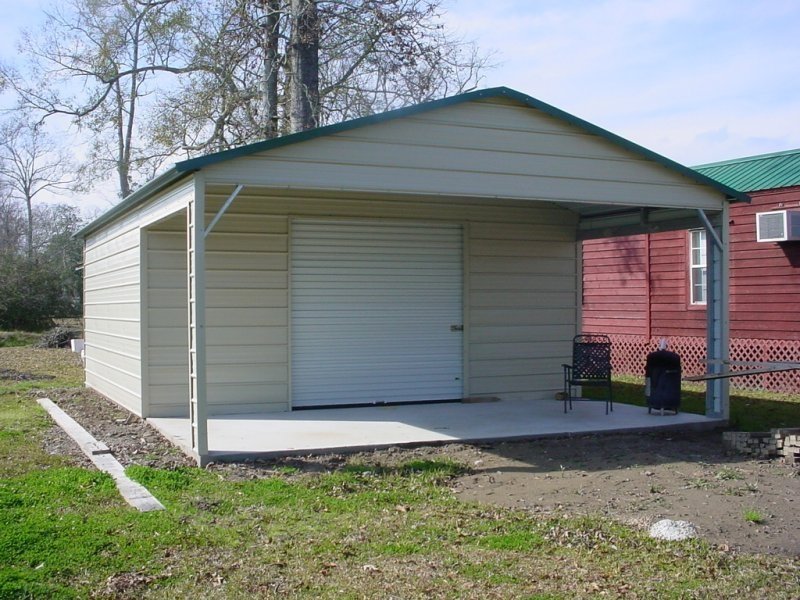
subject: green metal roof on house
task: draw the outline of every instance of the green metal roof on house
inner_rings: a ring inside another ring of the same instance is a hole
[[[707,176],[703,173],[680,164],[593,124],[525,94],[506,87],[496,87],[466,93],[318,128],[255,143],[176,163],[172,168],[130,195],[120,203],[76,233],[74,237],[83,237],[105,225],[173,183],[202,168],[236,158],[367,126],[466,102],[489,98],[505,97],[571,124],[683,175],[697,182],[714,188],[732,200],[749,202],[749,196]]]
[[[745,192],[800,186],[800,149],[786,151],[747,157],[719,162],[700,165],[693,167],[696,171],[738,191]]]

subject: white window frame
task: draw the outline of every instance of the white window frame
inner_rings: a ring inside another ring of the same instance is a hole
[[[688,246],[689,298],[691,306],[705,306],[707,302],[707,233],[705,229],[693,229],[688,231]]]

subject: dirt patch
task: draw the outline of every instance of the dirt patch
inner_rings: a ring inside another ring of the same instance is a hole
[[[51,380],[55,378],[54,376],[48,375],[35,374],[17,371],[13,369],[0,369],[0,380],[13,381],[34,381]]]
[[[55,389],[36,392],[36,396],[45,396],[49,398],[80,424],[97,439],[105,443],[123,466],[134,464],[159,468],[173,468],[196,464],[163,437],[143,420],[89,389]],[[46,434],[44,442],[46,451],[52,454],[61,454],[71,456],[80,464],[91,464],[70,437],[66,435],[60,427],[55,426]]]
[[[701,537],[721,547],[750,552],[800,555],[800,471],[777,461],[758,461],[726,454],[723,448],[720,432],[670,435],[653,433],[592,436],[493,445],[467,452],[460,458],[469,460],[474,472],[455,481],[454,488],[462,499],[526,509],[538,513],[599,514],[643,528],[662,518],[690,521],[698,527]],[[755,523],[745,518],[746,511],[763,518],[763,522]]]
[[[208,468],[233,481],[266,477],[290,467],[303,472],[331,471],[351,462],[392,466],[418,459],[451,459],[470,468],[470,473],[451,482],[452,490],[464,500],[522,509],[541,514],[598,514],[642,528],[661,518],[688,520],[697,526],[701,537],[723,548],[740,551],[800,556],[800,470],[777,461],[759,461],[725,453],[720,432],[671,434],[659,433],[589,436],[473,446],[461,444],[407,449],[396,448],[348,455],[334,454],[226,464],[212,464]],[[121,463],[170,468],[195,464],[145,422],[89,389],[48,390],[46,395],[109,447]],[[76,445],[56,426],[44,441],[49,452],[74,456],[76,461],[88,464]],[[764,518],[759,524],[745,518],[746,511]]]

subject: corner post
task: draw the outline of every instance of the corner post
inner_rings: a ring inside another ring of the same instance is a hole
[[[206,370],[205,297],[206,280],[205,265],[205,183],[204,176],[200,171],[194,174],[194,193],[187,210],[187,227],[188,321],[189,383],[190,422],[192,450],[199,465],[204,466],[208,459],[207,403]]]
[[[713,224],[701,210],[700,214],[707,231],[707,344],[708,374],[724,373],[728,368],[729,353],[729,207],[726,201],[722,212],[714,218]],[[706,416],[729,420],[729,378],[720,378],[707,381],[706,398]]]

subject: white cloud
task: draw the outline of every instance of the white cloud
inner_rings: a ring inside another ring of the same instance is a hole
[[[800,147],[800,88],[796,66],[800,63],[800,4],[788,1],[758,2],[710,0],[604,0],[541,1],[507,0],[489,3],[472,0],[451,1],[446,22],[488,49],[497,49],[502,66],[488,76],[486,84],[513,87],[687,164]],[[709,133],[727,131],[725,139]]]

